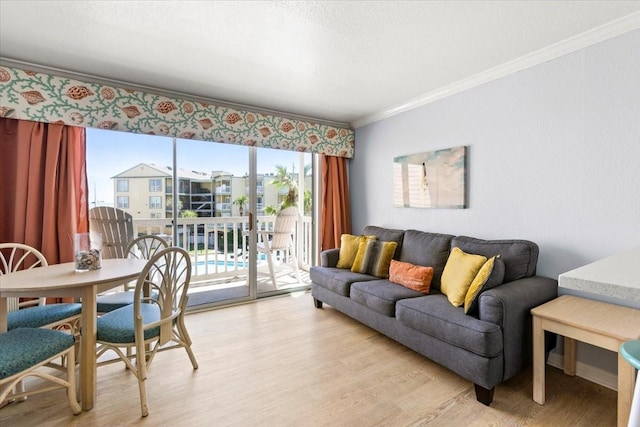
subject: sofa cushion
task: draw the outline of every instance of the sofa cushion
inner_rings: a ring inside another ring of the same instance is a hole
[[[397,247],[395,253],[393,257],[395,259],[399,259],[399,256],[403,242],[404,230],[391,229],[375,226],[371,226],[369,225],[364,228],[363,234],[368,236],[372,235],[376,236],[379,241],[392,241],[397,243]]]
[[[488,258],[499,254],[505,265],[505,272],[504,281],[508,282],[526,277],[533,276],[535,273],[539,250],[538,246],[533,242],[525,240],[485,240],[462,236],[455,236],[451,242],[452,247],[458,247],[466,252],[483,255]]]
[[[392,283],[387,280],[376,280],[374,281],[353,283],[350,290],[350,298],[376,312],[389,317],[394,317],[396,302],[403,299],[424,296],[424,294],[410,289],[403,286]]]
[[[397,246],[397,242],[387,242],[372,240],[361,240],[359,246],[358,252],[353,263],[351,270],[357,273],[363,273],[375,276],[379,278],[388,278],[390,262],[395,252]]]
[[[423,293],[428,294],[430,289],[430,285],[432,280],[434,271],[433,267],[428,267],[416,265],[410,263],[393,260],[391,260],[389,271],[389,281],[395,284],[401,285],[413,290]]]
[[[474,317],[465,315],[462,308],[452,306],[444,295],[431,295],[401,300],[396,304],[396,319],[407,326],[438,339],[484,357],[496,357],[502,354],[503,348],[502,330],[498,325],[480,320]]]
[[[467,253],[454,246],[450,254],[444,269],[442,276],[441,292],[447,296],[452,305],[457,307],[463,304],[466,295],[473,280],[482,266],[486,263],[487,258],[481,255],[471,254]]]
[[[368,274],[355,273],[348,269],[343,269],[332,267],[321,267],[315,266],[310,268],[310,277],[313,283],[319,286],[321,286],[347,298],[349,295],[349,290],[352,283],[372,280],[376,280],[377,278]]]
[[[504,275],[504,264],[498,255],[490,258],[481,268],[472,282],[465,297],[464,306],[465,314],[476,315],[478,311],[478,298],[480,294],[486,290],[490,289],[503,283]]]
[[[341,268],[351,268],[352,266],[358,251],[360,242],[369,239],[376,239],[376,236],[357,236],[349,234],[341,234],[341,241],[339,251],[339,258],[336,267]]]
[[[424,232],[416,230],[407,230],[404,234],[400,254],[398,259],[401,261],[424,266],[430,266],[434,268],[434,275],[432,280],[431,287],[438,290],[441,283],[440,279],[450,251],[453,235]]]

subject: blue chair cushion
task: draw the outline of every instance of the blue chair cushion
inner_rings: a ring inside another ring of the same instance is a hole
[[[117,309],[133,303],[134,295],[135,291],[125,291],[121,292],[116,292],[104,295],[98,296],[97,299],[97,313],[107,313]],[[153,292],[152,295],[153,298],[157,298],[158,294],[157,292]]]
[[[135,343],[134,324],[134,306],[131,304],[107,313],[97,318],[97,341],[113,343]],[[141,303],[141,312],[144,325],[160,320],[160,312],[158,304],[153,304]],[[159,336],[160,330],[159,326],[145,331],[144,336],[145,340]]]
[[[621,355],[626,359],[629,364],[630,364],[636,369],[640,370],[640,340],[631,340],[633,341],[628,341],[622,344],[620,350]]]
[[[59,303],[32,307],[10,312],[7,315],[7,321],[8,325],[7,330],[12,330],[18,328],[39,328],[49,324],[75,316],[80,315],[82,306],[80,303]]]
[[[74,345],[74,337],[70,334],[54,330],[33,328],[18,328],[4,333],[0,334],[0,379],[4,379],[22,372],[50,358]]]

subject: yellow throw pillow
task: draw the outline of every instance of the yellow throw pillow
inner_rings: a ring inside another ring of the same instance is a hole
[[[339,258],[336,267],[339,268],[346,268],[351,269],[352,266],[358,251],[360,242],[364,240],[375,240],[377,236],[359,236],[347,234],[342,234],[340,247]]]
[[[494,266],[496,261],[496,256],[491,258],[482,266],[473,280],[465,297],[464,304],[464,310],[465,314],[468,314],[472,308],[477,304],[477,298],[492,274],[494,270]]]
[[[364,239],[360,242],[358,251],[351,270],[352,272],[368,274],[381,278],[389,278],[389,267],[397,246],[397,242],[390,242]]]
[[[486,263],[487,258],[480,255],[470,254],[466,253],[457,247],[452,248],[452,249],[442,274],[441,281],[441,292],[446,295],[451,304],[457,307],[461,306],[465,302],[465,297],[473,280],[482,266]]]
[[[464,308],[465,314],[474,315],[478,315],[478,301],[480,294],[489,289],[496,287],[503,283],[505,270],[504,262],[500,259],[500,255],[496,255],[488,260],[481,268],[471,284],[469,289],[465,298]]]

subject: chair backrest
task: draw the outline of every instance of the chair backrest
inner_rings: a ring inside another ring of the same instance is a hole
[[[298,218],[298,208],[294,206],[282,209],[276,216],[270,248],[274,250],[282,249],[291,246],[292,242],[292,238]]]
[[[125,249],[125,253],[128,258],[131,258],[144,260],[148,260],[160,250],[168,247],[168,243],[163,238],[152,235],[142,235],[130,241]],[[124,285],[125,292],[126,291],[134,289],[136,282],[132,282]]]
[[[160,346],[170,341],[173,335],[173,322],[186,308],[188,298],[187,294],[190,282],[192,265],[190,256],[184,249],[177,247],[167,247],[156,252],[149,260],[140,274],[136,286],[134,298],[134,320],[136,324],[136,333],[142,331],[143,321],[141,310],[141,303],[158,304],[160,312]],[[150,296],[144,297],[145,293]]]
[[[132,217],[129,213],[117,208],[101,206],[90,209],[89,214],[90,227],[92,232],[101,233],[102,237],[102,259],[125,258],[127,255],[126,249],[129,242],[133,239],[134,235]]]
[[[0,275],[7,275],[17,271],[48,265],[47,260],[41,252],[31,246],[19,243],[0,243]],[[42,305],[46,302],[44,297],[38,299],[20,302],[18,298],[8,298],[8,311],[14,311],[20,308],[35,305]]]
[[[129,242],[125,250],[128,258],[132,258],[148,260],[160,250],[168,247],[166,240],[158,236],[152,235],[142,235]]]

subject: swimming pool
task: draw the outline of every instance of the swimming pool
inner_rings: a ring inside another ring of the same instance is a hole
[[[222,266],[231,267],[235,267],[237,263],[237,268],[244,268],[246,264],[244,261],[237,261],[233,260],[229,261],[219,260],[209,260],[205,261],[198,261],[192,265],[196,267],[204,267],[205,265],[208,267]]]

